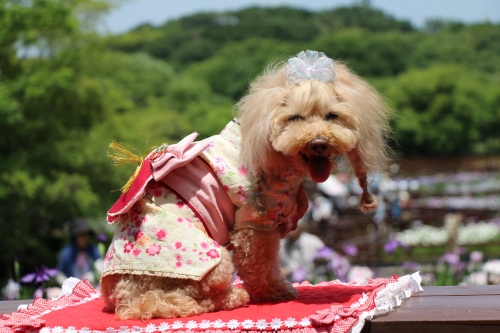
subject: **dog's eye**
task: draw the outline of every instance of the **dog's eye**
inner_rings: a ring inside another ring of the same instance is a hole
[[[333,120],[338,118],[338,114],[336,113],[331,113],[333,112],[329,113],[325,116],[325,120],[329,120],[327,121]]]
[[[305,119],[301,116],[299,115],[295,115],[291,117],[288,120],[291,122],[296,121],[303,120]]]

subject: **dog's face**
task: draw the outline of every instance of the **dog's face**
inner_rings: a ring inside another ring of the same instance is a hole
[[[283,101],[273,110],[270,140],[273,149],[292,159],[294,166],[301,171],[307,172],[314,181],[321,182],[326,180],[336,165],[333,159],[354,149],[358,141],[359,133],[359,119],[349,103],[343,100],[336,92],[333,84],[325,83],[315,80],[309,80],[297,85],[292,86],[285,94]]]

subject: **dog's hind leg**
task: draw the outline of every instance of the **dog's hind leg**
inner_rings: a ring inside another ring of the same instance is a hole
[[[199,283],[200,287],[200,299],[199,304],[202,308],[204,312],[210,312],[222,310],[229,310],[240,307],[249,302],[250,298],[246,290],[232,285],[234,268],[230,254],[225,248],[221,248],[221,262],[209,272]]]
[[[234,246],[233,253],[233,257],[238,275],[244,282],[244,286],[253,301],[273,301],[291,299],[297,297],[297,290],[281,275],[278,255],[279,251],[281,235],[279,231],[262,231],[250,228],[244,228],[231,233],[231,242]]]

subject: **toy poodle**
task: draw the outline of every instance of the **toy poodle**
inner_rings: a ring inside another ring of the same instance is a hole
[[[324,182],[336,166],[335,159],[342,155],[349,161],[363,191],[360,197],[360,209],[364,212],[373,211],[378,205],[376,198],[367,192],[367,173],[380,171],[386,166],[388,158],[386,139],[389,132],[389,109],[377,92],[344,65],[329,58],[322,53],[309,50],[289,59],[287,63],[270,67],[250,85],[249,93],[236,104],[238,114],[220,134],[195,142],[197,134],[193,133],[176,144],[162,144],[143,158],[125,191],[108,213],[108,222],[118,225],[107,255],[100,287],[107,310],[114,311],[118,319],[139,319],[185,317],[207,312],[235,309],[248,303],[285,300],[295,298],[298,292],[280,273],[278,254],[281,239],[294,228],[309,206],[303,186],[304,179]],[[234,270],[243,283],[243,288],[233,284]]]

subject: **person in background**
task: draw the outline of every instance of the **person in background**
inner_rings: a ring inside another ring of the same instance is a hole
[[[315,277],[314,272],[315,269],[314,260],[316,253],[325,246],[324,242],[317,236],[304,231],[305,223],[306,220],[304,218],[299,221],[295,230],[289,232],[285,238],[281,242],[281,246],[279,255],[281,267],[281,273],[289,280],[293,282],[313,281]]]
[[[60,283],[69,277],[74,277],[83,280],[87,279],[91,283],[96,283],[93,272],[93,263],[101,257],[101,256],[97,247],[92,241],[92,237],[96,234],[95,233],[84,218],[77,218],[69,222],[69,231],[71,238],[70,244],[69,244],[62,249],[59,255],[57,268],[60,272],[57,279]]]
[[[462,223],[463,217],[461,212],[455,209],[453,209],[443,217],[444,227],[448,234],[447,250],[449,253],[453,253],[457,254],[459,253],[458,232],[459,227]]]

